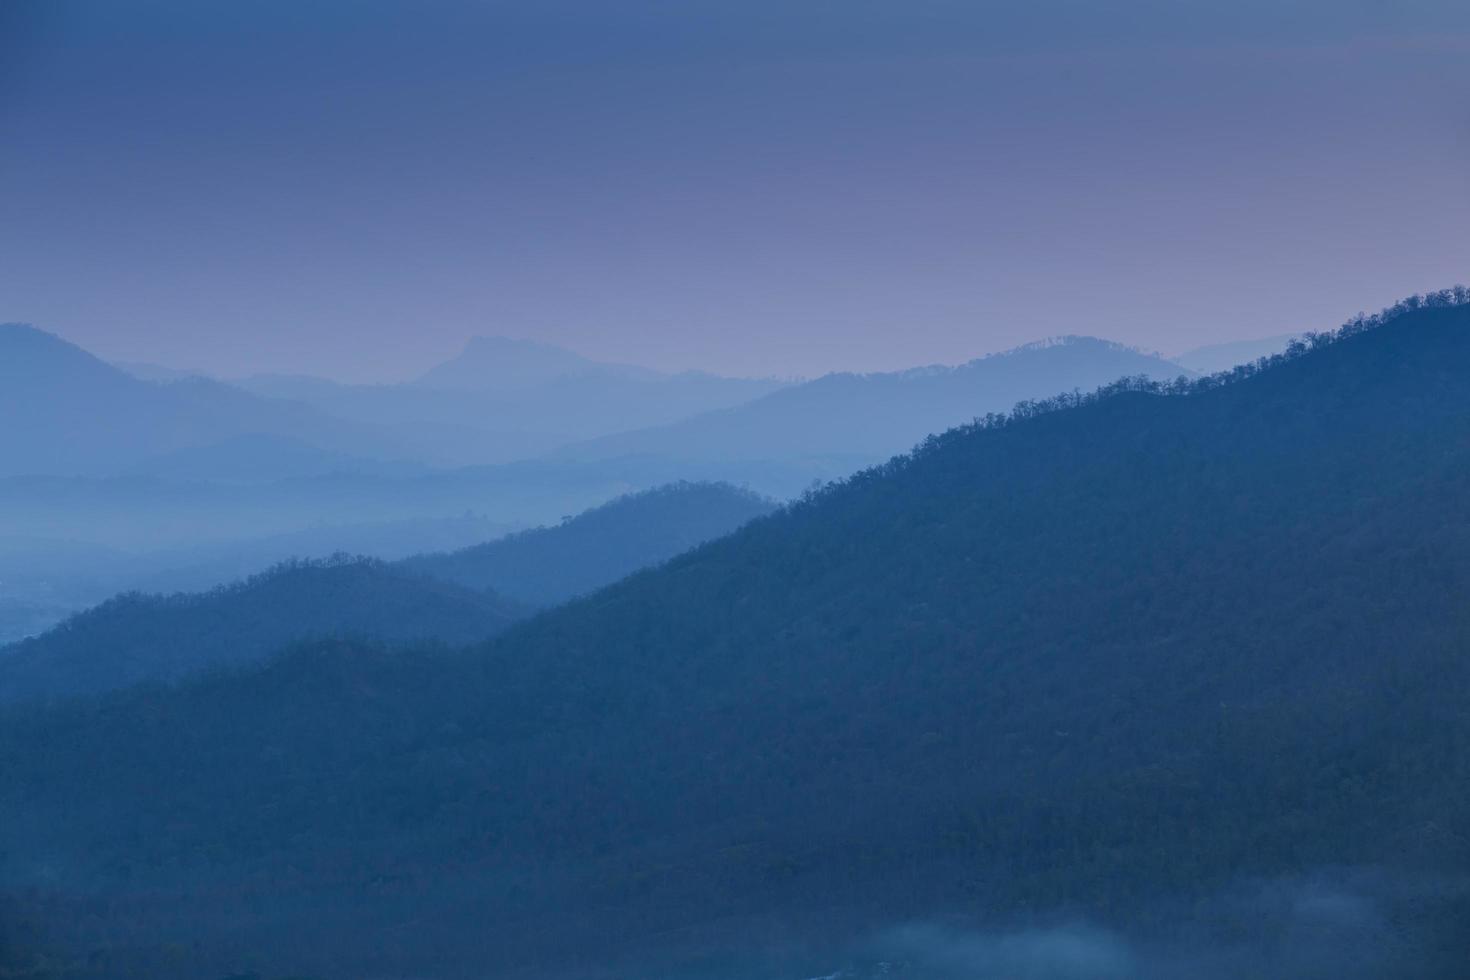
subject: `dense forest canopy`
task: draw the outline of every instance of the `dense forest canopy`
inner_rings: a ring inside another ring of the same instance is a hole
[[[392,563],[341,554],[326,560],[291,560],[241,581],[200,592],[163,594],[125,593],[75,616],[36,637],[0,648],[0,702],[105,691],[145,681],[173,681],[207,669],[257,660],[297,641],[346,635],[392,641],[433,640],[457,646],[486,638],[534,609],[585,593],[727,532],[776,506],[765,498],[725,484],[685,482],[621,497],[554,526],[522,532],[449,553],[427,554]]]
[[[1223,889],[1353,868],[1394,884],[1379,899],[1404,938],[1331,972],[1292,960],[1288,934],[1268,966],[1235,975],[1454,977],[1465,961],[1470,867],[1470,633],[1463,598],[1470,571],[1470,298],[1463,289],[1419,298],[1231,374],[1184,382],[1123,381],[1096,394],[1031,403],[934,437],[912,452],[460,653],[332,641],[171,690],[144,689],[0,717],[0,871],[41,943],[96,951],[90,963],[64,958],[58,972],[196,976],[202,968],[425,975],[693,975],[729,952],[820,947],[919,917],[1031,925],[1073,915],[1116,928],[1181,935],[1245,927],[1213,915]]]
[[[143,682],[171,682],[201,672],[262,659],[297,641],[349,634],[363,638],[394,641],[431,640],[460,645],[485,639],[530,612],[524,605],[492,594],[432,579],[370,559],[340,556],[327,560],[286,562],[239,582],[203,592],[166,595],[124,594],[70,618],[42,635],[0,649],[0,702],[103,692]]]

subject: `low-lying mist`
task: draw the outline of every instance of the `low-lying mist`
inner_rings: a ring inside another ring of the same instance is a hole
[[[810,980],[868,980],[886,976],[917,980],[1355,980],[1449,980],[1465,976],[1470,959],[1470,881],[1421,875],[1360,871],[1323,872],[1298,878],[1242,883],[1219,894],[1180,906],[1155,909],[1107,926],[1096,916],[1076,915],[987,927],[964,915],[941,916],[884,929],[852,950],[844,963],[810,976]],[[769,974],[775,976],[795,976],[784,966]]]
[[[1139,908],[994,914],[972,909],[914,918],[900,924],[876,925],[873,910],[850,919],[819,909],[701,928],[696,934],[654,936],[645,949],[605,959],[603,940],[588,941],[571,914],[566,922],[558,956],[525,959],[517,941],[508,941],[495,918],[485,919],[488,882],[450,881],[418,893],[417,899],[303,894],[278,906],[234,902],[237,916],[160,903],[157,895],[139,895],[128,919],[94,932],[81,921],[95,915],[96,903],[51,907],[51,914],[78,920],[49,923],[46,934],[80,933],[130,953],[105,960],[117,974],[80,964],[40,976],[89,980],[106,976],[301,978],[473,978],[508,975],[534,980],[619,977],[634,980],[1237,980],[1460,980],[1470,959],[1470,882],[1422,873],[1333,870],[1293,878],[1239,883],[1212,895]],[[171,933],[190,935],[188,949],[161,939]],[[539,923],[536,932],[554,933],[554,923]],[[507,878],[491,889],[522,887]]]
[[[836,980],[898,975],[919,980],[1234,980],[1246,977],[1263,980],[1440,979],[1463,977],[1470,960],[1470,935],[1464,928],[1470,914],[1470,888],[1465,881],[1360,871],[1339,872],[1242,885],[1181,908],[1159,908],[1124,926],[1101,926],[1094,918],[1076,917],[998,930],[965,925],[963,919],[922,921],[883,931],[853,963],[827,974]]]

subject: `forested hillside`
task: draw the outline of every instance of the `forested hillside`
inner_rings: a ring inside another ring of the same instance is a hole
[[[209,670],[259,660],[295,642],[343,634],[387,641],[431,640],[463,644],[485,639],[526,613],[525,606],[489,593],[435,581],[368,559],[339,559],[286,563],[240,582],[201,593],[165,595],[124,594],[68,619],[40,636],[0,649],[0,702],[102,692],[146,681],[167,682]]]
[[[209,667],[255,659],[299,639],[347,634],[386,640],[441,640],[452,645],[482,640],[535,606],[553,605],[663,561],[774,510],[774,503],[753,493],[719,483],[678,483],[619,498],[552,526],[530,530],[451,552],[420,555],[390,563],[362,559],[292,560],[237,584],[170,595],[125,594],[75,616],[41,636],[0,649],[0,701],[106,690],[143,680],[173,680]],[[234,579],[249,554],[230,564],[201,557],[200,563],[144,577],[148,581],[192,583]],[[300,536],[274,544],[277,550],[309,548],[310,542]],[[431,537],[432,527],[421,525],[401,531]],[[24,610],[17,607],[11,614],[20,625]]]
[[[553,526],[533,529],[453,552],[415,556],[399,562],[402,568],[476,589],[488,589],[526,603],[551,605],[605,586],[635,571],[657,564],[772,511],[775,503],[756,494],[722,483],[678,483],[624,496]]]
[[[1385,891],[1383,910],[1406,938],[1337,973],[1291,964],[1292,935],[1276,934],[1283,970],[1234,975],[1455,977],[1467,958],[1465,876],[1470,874],[1470,395],[1470,295],[1462,290],[1408,303],[1254,369],[1192,383],[1130,381],[966,426],[659,567],[517,626],[470,653],[392,651],[358,643],[321,644],[259,667],[170,690],[144,690],[0,718],[0,869],[47,943],[95,952],[77,971],[199,976],[201,968],[356,975],[693,976],[728,952],[817,947],[925,916],[1027,926],[1070,917],[1179,936],[1228,887],[1353,867],[1413,885]]]

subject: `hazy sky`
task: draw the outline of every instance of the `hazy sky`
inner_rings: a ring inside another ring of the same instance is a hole
[[[600,356],[663,366],[778,375],[956,361],[1054,333],[1091,333],[1173,353],[1196,344],[1332,326],[1354,312],[1470,278],[1470,4],[1462,0],[1023,0],[1013,3],[947,0],[528,0],[524,2],[0,0],[0,320],[28,320],[108,356],[223,371],[293,370],[364,379],[411,375],[478,333],[534,337]]]

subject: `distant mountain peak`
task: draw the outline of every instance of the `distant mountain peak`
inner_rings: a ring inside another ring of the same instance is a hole
[[[1115,341],[1088,335],[1068,334],[1047,337],[1002,350],[987,353],[958,364],[939,364],[925,365],[894,372],[876,372],[863,376],[876,378],[895,377],[906,381],[962,372],[980,365],[1032,354],[1063,349],[1081,353],[1122,355],[1165,362],[1169,360],[1162,354]],[[1181,369],[1181,373],[1189,373]]]
[[[491,335],[478,335],[470,338],[459,354],[426,372],[416,383],[427,387],[467,389],[503,388],[511,390],[533,386],[568,377],[611,375],[652,380],[662,376],[659,372],[636,366],[595,361],[567,349],[535,340]]]
[[[1068,334],[1045,337],[1007,350],[986,355],[980,359],[999,357],[1064,347],[1097,349],[1120,353],[1138,354],[1149,357],[1163,357],[1158,353],[1115,341],[1090,335]]]
[[[1302,334],[1281,334],[1269,337],[1200,346],[1173,356],[1173,361],[1195,372],[1206,374],[1227,370],[1241,364],[1250,363],[1262,357],[1266,357],[1283,352],[1293,340],[1301,339]]]
[[[1079,390],[1090,390],[1124,377],[1146,376],[1163,382],[1187,372],[1175,364],[1118,343],[1089,337],[1067,336],[983,357],[959,365],[920,367],[898,372],[830,374],[806,383],[784,388],[740,406],[702,414],[670,425],[626,432],[564,448],[564,458],[608,458],[638,454],[690,460],[731,459],[751,460],[831,458],[853,466],[857,460],[876,462],[904,452],[926,437],[992,412],[1008,411],[1017,403]]]
[[[66,380],[116,383],[133,381],[131,377],[56,334],[22,323],[0,323],[0,376],[7,384],[48,385]]]
[[[25,323],[11,322],[0,324],[0,350],[8,354],[16,352],[39,352],[62,353],[91,358],[85,351],[55,334]]]
[[[32,324],[12,321],[0,323],[0,342],[8,342],[11,338],[30,337],[47,337],[58,339],[55,335],[36,327]]]

